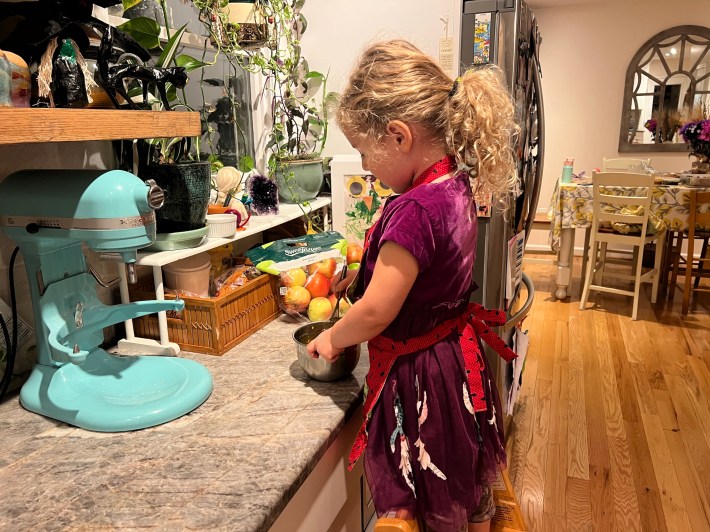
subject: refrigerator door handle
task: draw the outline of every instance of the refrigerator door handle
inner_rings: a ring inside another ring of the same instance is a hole
[[[522,273],[522,282],[525,286],[527,291],[527,297],[526,301],[520,310],[508,319],[504,326],[504,330],[509,330],[522,321],[528,314],[534,301],[535,289],[531,279],[524,273]]]
[[[537,161],[531,201],[529,205],[528,216],[525,225],[525,239],[526,243],[531,232],[536,214],[540,190],[542,182],[542,175],[545,150],[545,132],[544,109],[540,71],[537,61],[533,59],[533,64],[531,69],[533,85],[537,102],[537,130],[538,134],[537,151],[536,157]]]

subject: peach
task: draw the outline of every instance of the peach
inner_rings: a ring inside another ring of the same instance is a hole
[[[344,296],[342,297],[338,305],[339,309],[339,316],[342,317],[350,308],[352,306],[348,299]],[[335,308],[335,303],[336,305],[337,298],[336,294],[331,294],[328,298],[332,308]]]
[[[309,292],[305,287],[299,286],[293,286],[288,288],[285,295],[283,297],[283,303],[286,311],[291,312],[297,312],[301,313],[306,311],[311,300],[311,296]]]
[[[319,273],[323,275],[328,279],[332,278],[335,272],[337,264],[334,258],[329,258],[309,265],[308,270],[309,276],[315,273]]]
[[[292,286],[304,286],[307,278],[306,273],[303,269],[299,268],[294,268],[282,273],[280,279],[283,286],[291,287]]]
[[[307,314],[310,321],[323,321],[328,320],[332,312],[332,307],[330,301],[324,297],[317,297],[312,299],[308,307],[308,312]]]

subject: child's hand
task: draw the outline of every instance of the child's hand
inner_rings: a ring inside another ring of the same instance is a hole
[[[333,275],[331,282],[331,292],[337,294],[345,290],[347,290],[357,275],[360,270],[354,269],[348,269],[347,273],[345,278],[341,282],[340,278],[342,274],[342,269]],[[343,265],[343,268],[347,268],[347,265]]]
[[[331,330],[329,329],[323,332],[307,345],[307,350],[310,357],[315,359],[320,357],[324,358],[327,362],[331,363],[335,362],[344,350],[333,346],[331,340]]]

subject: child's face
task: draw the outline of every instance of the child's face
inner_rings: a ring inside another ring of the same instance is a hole
[[[402,193],[407,190],[412,183],[414,175],[409,155],[403,152],[397,138],[389,132],[379,141],[375,142],[363,134],[343,132],[353,148],[357,150],[361,156],[363,170],[370,172],[383,183],[389,187],[396,193]]]

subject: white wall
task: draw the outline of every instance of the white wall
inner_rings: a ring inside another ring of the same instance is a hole
[[[308,60],[310,68],[324,73],[329,70],[328,90],[339,91],[344,87],[351,69],[360,52],[369,44],[379,40],[393,38],[406,38],[434,57],[438,57],[439,39],[444,37],[444,24],[440,18],[449,16],[449,36],[457,36],[458,32],[461,4],[459,0],[364,0],[355,2],[340,0],[306,0],[303,13],[308,22],[308,28],[303,37],[302,44],[304,57]],[[334,125],[330,128],[324,155],[349,153],[355,153],[341,132]],[[454,47],[457,57],[458,51],[458,37],[455,37]]]
[[[602,158],[618,156],[618,139],[626,69],[633,56],[646,41],[661,31],[679,25],[693,25],[710,26],[710,2],[706,0],[676,0],[672,2],[640,0],[633,1],[535,9],[543,40],[541,51],[546,127],[546,155],[544,163],[544,180],[538,210],[546,211],[565,156],[575,157],[575,172],[585,170],[588,174],[602,164]],[[639,155],[652,158],[652,166],[660,170],[681,171],[691,167],[686,153],[651,153]],[[531,236],[529,245],[547,245],[547,233],[539,231]],[[578,234],[578,247],[582,245]]]

